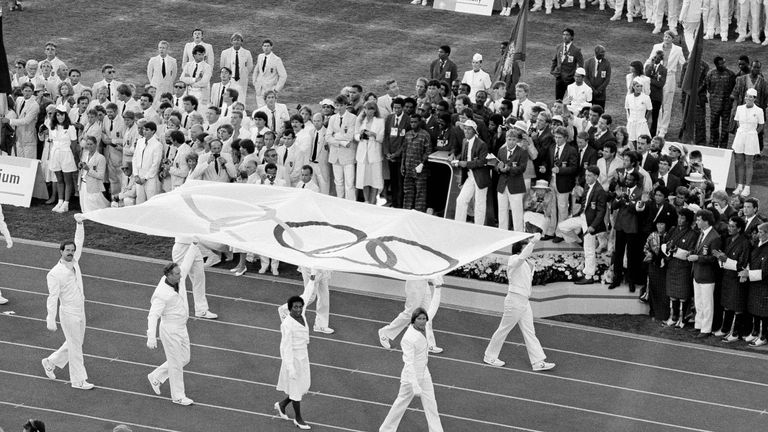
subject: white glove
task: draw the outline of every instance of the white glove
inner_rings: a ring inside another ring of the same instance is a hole
[[[442,286],[444,284],[444,280],[442,276],[440,275],[437,276],[431,280],[432,283],[435,288]]]
[[[423,169],[423,164],[420,164],[415,167],[415,172],[418,174],[422,173]]]
[[[157,347],[157,339],[154,337],[148,337],[147,342],[146,344],[149,349],[156,349]]]
[[[55,321],[51,320],[49,321],[47,321],[47,329],[53,332],[54,332],[57,330],[57,326]]]
[[[111,208],[119,208],[119,202],[117,201],[112,201],[111,206]]]
[[[82,213],[76,213],[74,216],[75,221],[79,224],[83,222],[84,221],[84,217]]]
[[[535,233],[531,239],[530,241],[535,242],[533,243],[540,241],[541,237],[542,237],[541,233]]]

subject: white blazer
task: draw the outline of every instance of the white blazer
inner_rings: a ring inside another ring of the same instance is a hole
[[[152,86],[156,87],[158,98],[163,93],[168,92],[172,93],[174,83],[178,72],[176,59],[166,55],[165,59],[158,55],[149,59],[147,67],[147,76],[149,81]],[[166,74],[163,78],[162,71],[163,59],[165,62]]]
[[[273,53],[267,56],[263,53],[258,55],[255,65],[252,79],[257,95],[262,95],[269,90],[275,90],[280,91],[284,86],[287,79],[287,73],[282,61],[278,56]],[[266,57],[266,65],[263,64]]]
[[[681,69],[686,60],[685,56],[681,47],[677,45],[673,44],[670,53],[669,58],[665,58],[662,63],[667,69],[668,76],[682,70]],[[644,65],[649,64],[657,51],[664,51],[663,43],[659,43],[654,45],[648,58]]]
[[[228,67],[232,72],[232,78],[240,87],[247,86],[247,80],[254,66],[254,62],[250,51],[242,47],[237,51],[240,68],[240,80],[235,80],[235,49],[231,47],[221,52],[219,67]]]
[[[183,53],[182,62],[182,69],[188,62],[194,62],[194,58],[192,54],[192,50],[197,44],[194,42],[189,42],[185,44]],[[208,63],[213,69],[215,56],[213,48],[211,44],[205,42],[201,42],[201,45],[206,49],[204,60],[207,64]]]

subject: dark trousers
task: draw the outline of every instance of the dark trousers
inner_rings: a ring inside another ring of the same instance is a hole
[[[663,101],[659,100],[660,101],[652,100],[652,114],[651,118],[650,131],[651,137],[655,137],[657,132],[658,119],[661,107]]]
[[[390,181],[389,181],[391,193],[391,206],[395,208],[403,208],[403,178],[401,172],[401,159],[397,158],[394,162],[388,161],[390,176]]]
[[[730,104],[718,107],[710,104],[710,143],[712,147],[727,148],[729,139],[729,125],[731,108]]]
[[[606,99],[595,99],[593,98],[592,102],[591,100],[592,105],[598,105],[605,109],[606,101]]]
[[[557,76],[555,86],[555,100],[562,100],[567,90],[567,86],[571,83],[574,82],[573,78],[569,79],[563,79],[559,76]]]
[[[695,113],[695,127],[694,131],[695,137],[695,144],[705,146],[706,144],[706,105],[697,105]]]
[[[408,176],[403,179],[403,209],[414,209],[421,212],[426,212],[427,198],[427,176],[423,174],[417,177]]]
[[[641,241],[642,235],[637,233],[627,233],[623,231],[616,231],[614,252],[612,262],[614,274],[614,281],[620,282],[624,274],[623,259],[625,251],[627,256],[627,266],[626,279],[629,284],[634,285],[645,285],[645,281],[641,277],[643,257],[642,250],[643,245]]]

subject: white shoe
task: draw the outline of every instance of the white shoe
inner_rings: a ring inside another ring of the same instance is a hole
[[[92,384],[86,381],[81,381],[79,382],[72,382],[71,387],[76,389],[83,390],[90,390],[96,387]]]
[[[428,351],[433,354],[439,354],[443,352],[444,350],[443,348],[435,346],[432,346],[428,348]]]
[[[753,43],[760,45],[761,43],[762,42],[758,39],[752,38]]]
[[[768,340],[764,339],[757,339],[748,345],[751,347],[757,347],[762,346],[768,344]]]
[[[552,10],[548,8],[547,10],[546,8],[545,14],[547,14],[548,15],[552,13]]]
[[[297,428],[304,430],[310,430],[311,428],[311,426],[305,423],[298,423],[299,422],[294,419],[293,422]],[[426,5],[426,3],[422,3],[422,5]]]
[[[602,11],[606,10],[605,9],[605,5],[604,4],[600,4],[599,6],[599,10]]]
[[[43,358],[41,362],[44,369],[45,375],[50,379],[56,379],[55,372],[54,374],[55,369],[55,366],[47,359],[49,358]]]
[[[505,362],[498,359],[490,359],[486,357],[484,357],[483,361],[487,364],[488,364],[494,367],[503,367],[505,364]]]
[[[265,274],[268,268],[268,266],[262,265],[259,270],[258,273],[261,274]]]
[[[561,7],[565,8],[568,7],[573,7],[573,1],[569,0],[562,4]]]
[[[194,402],[193,400],[187,397],[183,397],[178,399],[173,399],[172,402],[179,405],[186,406],[192,405]]]
[[[332,334],[336,331],[335,330],[327,327],[322,327],[314,326],[313,329],[314,332],[326,334]]]
[[[750,187],[748,184],[747,186],[745,186],[740,194],[742,197],[746,197],[750,196],[751,192]]]
[[[732,194],[734,195],[738,195],[742,192],[744,187],[742,184],[738,184],[736,188],[733,190]]]
[[[8,299],[3,297],[0,294],[0,305],[4,305],[9,303],[9,301]]]
[[[610,21],[617,21],[621,20],[621,16],[622,15],[618,14],[613,16],[610,18]]]
[[[221,263],[221,259],[219,255],[218,254],[214,254],[214,255],[209,256],[205,263],[204,262],[204,267],[212,267],[220,263]]]
[[[160,390],[161,383],[153,379],[151,374],[148,374],[147,377],[149,382],[152,389],[156,395],[161,395],[161,388]]]
[[[65,213],[69,211],[68,204],[68,202],[62,202],[61,205],[57,206],[57,208],[55,208],[51,211],[58,213]]]
[[[425,0],[423,1],[422,1],[421,5],[423,6],[427,6],[427,1]]]
[[[58,212],[59,208],[63,205],[63,201],[59,201],[51,210],[53,212]]]
[[[735,42],[737,43],[741,43],[745,41],[746,39],[746,37],[741,35],[739,36],[738,36]]]
[[[207,319],[213,320],[218,318],[218,315],[209,311],[206,311],[198,315],[196,312],[195,316],[198,318]]]
[[[279,276],[278,266],[271,266],[271,274],[274,276]]]
[[[752,342],[758,338],[758,336],[753,334],[751,334],[743,338],[744,341],[748,343]]]
[[[379,336],[379,342],[381,346],[387,349],[391,349],[391,345],[390,341],[387,337],[382,335],[381,331],[378,332]]]
[[[660,34],[661,32],[661,27],[657,27],[659,26],[655,27],[654,28],[652,32],[652,34]]]
[[[632,23],[634,18],[633,19],[633,15],[629,14],[627,16],[627,22]]]
[[[536,12],[541,10],[541,6],[536,6],[532,7],[529,11],[530,12]]]
[[[545,371],[553,369],[555,366],[555,364],[544,361],[540,361],[532,365],[532,370],[535,371]]]
[[[274,403],[274,407],[277,412],[279,417],[284,420],[291,420],[289,416],[282,411],[281,411],[280,407],[279,402]],[[414,0],[417,2],[420,0]],[[411,4],[417,4],[412,2]]]
[[[721,36],[721,40],[722,42],[726,42],[728,41],[728,37],[726,36]],[[764,43],[763,46],[768,45],[768,44]]]
[[[412,5],[417,5],[422,1],[420,0],[413,0],[409,3]]]
[[[768,46],[768,38],[760,45],[764,46]]]
[[[238,277],[244,275],[247,271],[247,267],[240,268],[236,267],[230,270],[230,272],[234,273],[234,275]]]

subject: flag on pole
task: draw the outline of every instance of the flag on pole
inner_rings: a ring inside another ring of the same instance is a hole
[[[693,143],[695,140],[695,120],[698,101],[698,91],[700,84],[701,66],[703,54],[703,38],[704,24],[702,19],[699,26],[694,44],[689,56],[684,77],[681,87],[685,97],[683,120],[679,134],[679,138],[686,143]]]
[[[520,7],[520,11],[513,27],[506,51],[499,60],[498,66],[494,75],[494,81],[502,81],[506,82],[508,91],[514,87],[522,77],[526,58],[526,50],[527,28],[529,4],[528,0],[523,0],[523,4]]]

